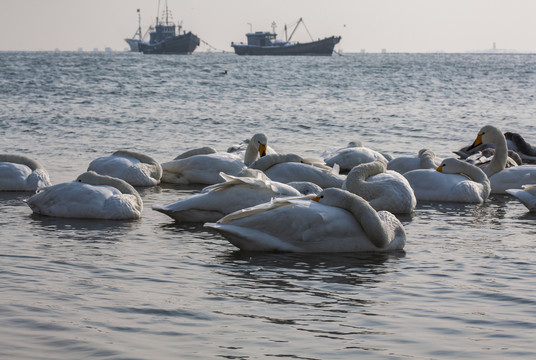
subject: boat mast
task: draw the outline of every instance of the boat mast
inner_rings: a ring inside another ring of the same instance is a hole
[[[297,29],[300,23],[303,21],[301,17],[296,24],[296,27],[295,25],[294,29],[291,34],[287,41],[290,41],[292,37]]]
[[[296,25],[290,36],[287,41],[291,41],[290,40],[294,34],[298,27],[300,23],[302,23],[306,30],[308,34],[311,39],[311,41],[314,41],[313,38],[310,33],[302,18],[300,18],[296,24]]]
[[[141,23],[141,16],[140,9],[137,9],[138,16],[138,20],[139,24],[138,31],[139,41],[142,41]]]
[[[157,14],[156,19],[156,26],[159,25],[158,15],[159,15],[160,4],[160,0],[158,0]]]

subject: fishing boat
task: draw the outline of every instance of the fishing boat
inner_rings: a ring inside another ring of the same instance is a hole
[[[145,54],[189,54],[195,51],[201,40],[194,33],[184,31],[181,24],[176,25],[172,20],[171,12],[169,11],[166,0],[164,13],[162,17],[165,21],[160,21],[157,16],[156,20],[156,24],[153,31],[150,32],[150,38],[149,42],[144,42],[140,41],[138,44],[139,50]]]
[[[307,30],[302,18],[300,17],[289,38],[286,35],[286,40],[278,40],[275,31],[275,23],[272,23],[273,32],[251,32],[246,34],[248,44],[238,43],[230,43],[237,55],[312,55],[316,56],[319,55],[330,56],[333,52],[334,46],[340,42],[341,36],[333,36],[314,41],[307,29],[312,42],[299,43],[301,42],[291,42],[291,39],[301,22]],[[287,32],[287,28],[285,25],[285,35]]]

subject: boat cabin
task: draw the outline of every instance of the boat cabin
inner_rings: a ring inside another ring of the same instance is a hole
[[[173,38],[176,34],[175,27],[176,26],[172,23],[168,24],[160,24],[155,26],[155,31],[151,32],[150,35],[150,42],[151,44],[158,43],[168,38]]]
[[[277,34],[268,32],[257,32],[253,33],[248,33],[246,34],[248,41],[248,45],[251,46],[271,46],[276,39]]]

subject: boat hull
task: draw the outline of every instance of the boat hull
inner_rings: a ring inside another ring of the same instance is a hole
[[[195,50],[200,43],[200,40],[197,36],[190,32],[184,34],[168,38],[160,42],[151,44],[145,43],[140,43],[139,45],[140,51],[146,54],[189,54],[195,51]]]
[[[140,40],[136,39],[131,39],[127,38],[125,40],[129,46],[131,52],[138,52],[140,51],[139,46]]]
[[[297,43],[281,45],[261,46],[257,46],[242,44],[234,44],[230,45],[234,48],[236,54],[241,55],[293,55],[297,56],[301,55],[320,56],[331,56],[335,45],[340,41],[341,37],[332,36],[321,40],[307,43]]]

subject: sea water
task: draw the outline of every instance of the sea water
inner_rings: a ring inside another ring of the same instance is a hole
[[[419,203],[413,215],[400,217],[408,234],[405,252],[392,255],[248,253],[238,251],[221,236],[198,225],[179,225],[165,215],[150,209],[152,204],[164,204],[193,195],[202,187],[164,185],[138,189],[145,205],[140,221],[112,221],[60,219],[34,215],[24,201],[29,193],[0,193],[0,357],[7,359],[202,359],[217,358],[240,359],[353,359],[358,358],[495,359],[536,357],[536,216],[510,196],[493,195],[482,205]],[[430,148],[440,157],[456,156],[451,152],[473,142],[479,129],[488,123],[519,134],[536,144],[536,55],[409,54],[350,54],[328,57],[240,57],[233,54],[212,53],[187,56],[154,56],[126,53],[0,52],[0,152],[26,154],[45,165],[53,183],[70,181],[86,170],[90,161],[119,149],[138,151],[164,162],[193,147],[211,146],[221,151],[262,131],[276,151],[318,158],[323,151],[360,139],[366,147],[396,156],[414,156],[421,148]]]

